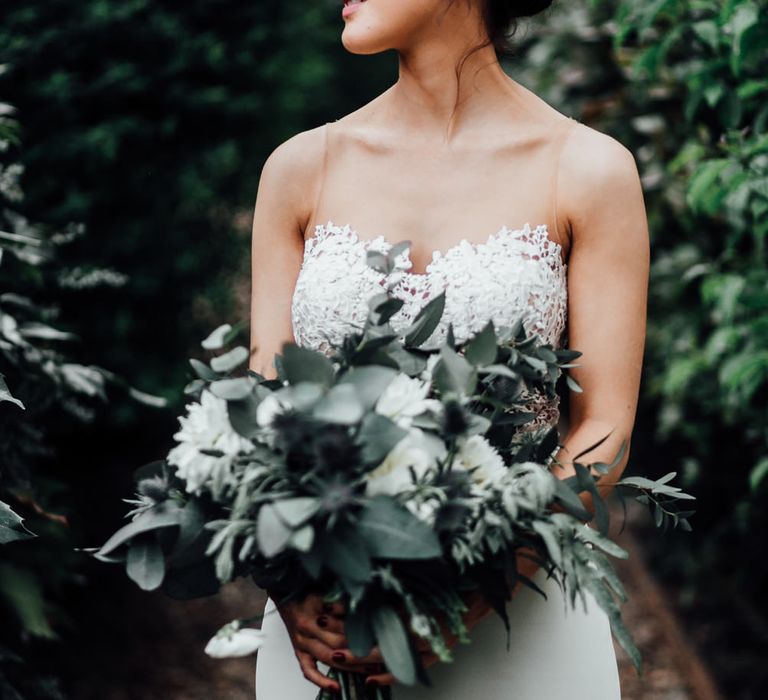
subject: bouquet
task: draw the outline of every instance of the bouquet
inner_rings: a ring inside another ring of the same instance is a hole
[[[228,349],[237,332],[227,324],[215,330],[201,345],[214,355],[208,363],[190,360],[197,377],[184,389],[192,399],[168,457],[138,470],[138,491],[128,522],[94,553],[101,560],[124,562],[128,576],[148,591],[159,587],[178,598],[214,594],[222,583],[247,575],[283,602],[317,592],[346,606],[345,630],[351,652],[364,657],[377,645],[390,672],[402,683],[430,682],[411,640],[423,638],[442,662],[452,660],[443,629],[467,642],[465,594],[481,592],[511,632],[504,606],[518,582],[544,593],[518,569],[518,555],[531,557],[556,580],[573,606],[589,592],[608,615],[613,633],[639,670],[641,657],[622,621],[619,605],[627,597],[608,557],[626,558],[627,553],[608,537],[609,515],[596,483],[623,459],[626,441],[611,463],[580,461],[608,436],[574,458],[575,476],[559,478],[556,452],[561,445],[556,426],[535,427],[535,413],[525,410],[532,395],[553,399],[562,374],[573,391],[582,390],[567,372],[581,352],[555,348],[526,333],[523,323],[497,328],[491,320],[471,338],[457,342],[451,327],[440,346],[426,346],[444,310],[444,292],[429,301],[405,331],[397,334],[389,321],[403,304],[387,288],[369,299],[367,321],[324,354],[289,342],[275,358],[276,379],[268,379],[251,370],[240,371],[250,356],[245,346]],[[631,496],[652,508],[657,526],[689,528],[690,511],[677,510],[676,502],[693,498],[671,484],[672,472],[657,481],[629,476],[613,484],[622,501]],[[241,619],[224,626],[207,650],[217,656],[251,651],[267,641]],[[388,697],[390,689],[365,690],[359,676],[331,668],[344,697]],[[389,276],[404,241],[388,252],[368,251],[368,263]],[[581,494],[591,494],[593,512],[585,507]]]

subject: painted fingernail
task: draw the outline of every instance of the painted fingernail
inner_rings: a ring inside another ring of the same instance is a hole
[[[375,687],[379,686],[379,682],[375,679],[371,678],[367,678],[365,681],[365,685],[369,686],[370,687]]]
[[[319,616],[316,621],[318,626],[322,628],[323,628],[327,627],[328,623],[328,621],[327,617],[323,616]]]
[[[344,654],[340,652],[336,652],[332,654],[332,660],[337,662],[342,663],[346,660],[346,658]]]

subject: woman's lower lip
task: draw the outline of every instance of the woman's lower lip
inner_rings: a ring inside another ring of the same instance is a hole
[[[347,4],[343,6],[342,13],[342,17],[346,18],[358,10],[362,6],[363,2],[352,4]]]

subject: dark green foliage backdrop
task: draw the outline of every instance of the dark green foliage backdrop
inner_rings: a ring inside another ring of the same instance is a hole
[[[763,661],[768,650],[768,608],[764,595],[768,582],[768,566],[764,554],[768,521],[763,503],[768,493],[768,268],[768,2],[747,0],[659,0],[639,3],[629,0],[589,0],[565,4],[526,38],[527,59],[522,77],[553,103],[618,138],[635,152],[643,179],[652,237],[652,267],[646,364],[633,459],[634,467],[657,477],[670,468],[682,472],[683,484],[699,498],[692,533],[648,540],[655,545],[654,568],[678,588],[678,602],[729,698],[759,698],[768,691],[768,676]]]
[[[166,394],[176,393],[184,375],[179,359],[210,322],[230,310],[232,275],[247,268],[249,230],[236,231],[233,220],[236,210],[252,206],[262,162],[273,147],[296,132],[348,111],[362,96],[382,87],[381,66],[391,64],[387,57],[350,61],[339,47],[339,8],[326,3],[296,5],[277,1],[243,3],[230,0],[179,2],[85,0],[77,3],[49,0],[19,4],[6,10],[0,28],[1,60],[11,68],[0,80],[2,95],[19,109],[28,181],[26,207],[55,225],[81,220],[91,233],[71,254],[81,265],[102,264],[131,274],[128,290],[100,295],[77,308],[77,325],[88,329],[84,355],[128,376],[140,373],[143,385]],[[193,317],[193,309],[211,312]]]
[[[0,2],[0,97],[17,108],[21,145],[11,156],[23,164],[25,197],[16,207],[36,221],[58,230],[70,222],[83,222],[87,233],[66,246],[32,285],[5,265],[2,292],[30,293],[38,305],[55,301],[60,311],[56,326],[79,336],[65,348],[80,363],[101,365],[128,379],[132,385],[171,400],[166,411],[140,406],[121,393],[110,393],[109,402],[96,405],[88,425],[59,421],[63,400],[54,397],[42,446],[49,453],[25,464],[32,481],[12,479],[4,467],[0,499],[10,500],[40,537],[32,542],[11,543],[2,555],[13,567],[4,569],[5,596],[0,595],[0,616],[16,624],[4,626],[1,640],[19,648],[20,629],[42,640],[24,653],[35,671],[0,659],[0,688],[3,674],[13,672],[15,686],[35,696],[24,680],[49,669],[71,675],[61,651],[53,654],[44,638],[55,633],[67,640],[71,663],[104,632],[99,614],[109,614],[115,579],[71,547],[97,545],[122,517],[119,499],[129,493],[132,469],[162,454],[170,443],[188,374],[184,361],[213,326],[241,310],[250,257],[249,221],[263,160],[275,146],[295,133],[346,113],[394,80],[392,56],[349,57],[339,45],[341,20],[337,3],[295,4],[279,2],[109,0]],[[81,275],[104,267],[129,276],[125,286],[63,289],[51,282],[67,269]],[[35,513],[36,506],[68,518],[68,527]],[[26,421],[38,405],[31,396],[18,394],[31,408],[19,420]],[[22,449],[13,430],[6,454]],[[6,401],[0,411],[21,411]],[[25,389],[14,381],[15,393]]]

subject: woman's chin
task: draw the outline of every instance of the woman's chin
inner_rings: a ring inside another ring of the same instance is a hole
[[[370,36],[370,34],[364,36],[362,32],[356,31],[352,26],[346,27],[341,36],[341,41],[345,49],[353,54],[366,55],[379,53],[387,49],[387,46],[382,46],[382,42]]]

